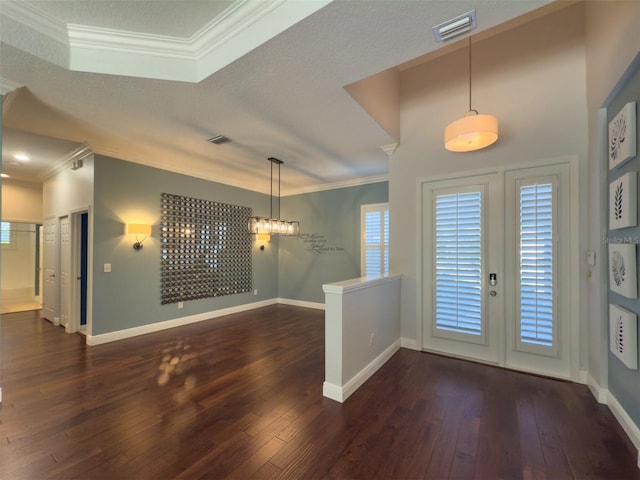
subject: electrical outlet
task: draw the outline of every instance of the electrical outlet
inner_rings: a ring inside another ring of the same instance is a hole
[[[180,301],[182,302],[178,302],[178,309],[182,309],[184,305],[184,302]]]
[[[255,296],[258,295],[258,289],[254,289],[253,291],[253,295]]]
[[[375,339],[375,335],[376,334],[372,333],[370,335],[370,346],[374,346],[373,345]]]
[[[112,270],[112,265],[109,263],[105,263],[104,266],[104,273],[110,273]]]

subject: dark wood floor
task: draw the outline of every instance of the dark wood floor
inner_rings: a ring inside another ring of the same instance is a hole
[[[279,305],[104,345],[87,348],[81,335],[71,335],[30,313],[4,315],[1,319],[3,405],[0,410],[0,479],[188,479],[211,478],[371,479],[458,478],[639,479],[634,450],[607,408],[596,403],[586,387],[403,349],[343,405],[322,397],[324,336],[323,312]]]

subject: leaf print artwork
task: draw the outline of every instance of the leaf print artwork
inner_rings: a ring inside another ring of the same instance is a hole
[[[626,119],[624,115],[622,115],[614,121],[611,138],[610,139],[610,156],[614,161],[617,160],[623,143],[625,142],[627,125]]]
[[[608,250],[609,264],[609,287],[611,291],[629,298],[638,298],[638,288],[636,265],[636,244],[626,243],[618,243],[614,244],[609,244]]]
[[[614,202],[614,215],[616,220],[622,219],[623,215],[623,201],[624,189],[622,181],[616,188]]]
[[[614,251],[612,257],[612,262],[611,267],[615,284],[620,288],[625,280],[625,268],[624,259],[622,255],[618,251]]]
[[[628,160],[636,156],[637,145],[636,136],[636,112],[637,102],[634,101],[626,103],[611,120],[608,125],[608,153],[609,169],[616,168]]]

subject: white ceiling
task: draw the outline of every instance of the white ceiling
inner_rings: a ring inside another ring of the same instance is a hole
[[[269,190],[269,157],[274,156],[285,162],[282,171],[283,194],[385,179],[388,157],[380,147],[397,142],[345,91],[345,86],[439,49],[430,27],[475,8],[479,25],[475,35],[551,2],[547,0],[478,0],[474,1],[378,0],[247,0],[216,2],[192,0],[113,0],[15,1],[0,0],[0,79],[26,86],[11,94],[3,109],[3,169],[14,168],[14,178],[41,178],[65,158],[64,149],[71,155],[82,143],[98,153],[263,192]],[[43,168],[20,175],[10,163],[14,151],[31,149]],[[232,142],[216,146],[205,141],[216,133],[230,137]],[[49,154],[41,145],[44,137],[54,137]]]

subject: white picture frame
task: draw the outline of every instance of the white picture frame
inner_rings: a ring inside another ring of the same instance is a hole
[[[638,370],[638,354],[637,315],[634,313],[616,304],[610,304],[609,309],[609,339],[610,351],[628,368],[634,370]]]
[[[637,172],[629,172],[610,183],[609,192],[609,229],[613,230],[637,225]]]
[[[609,168],[612,169],[618,167],[628,160],[636,156],[636,101],[626,103],[608,125],[608,138]]]
[[[612,243],[608,245],[609,251],[609,287],[611,291],[617,293],[626,297],[635,299],[638,298],[637,283],[636,260],[636,244],[620,243],[618,244]]]

